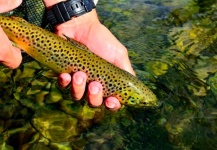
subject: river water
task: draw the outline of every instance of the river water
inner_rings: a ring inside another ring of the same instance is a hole
[[[132,117],[137,121],[136,128],[129,128],[127,131],[129,149],[215,149],[217,141],[216,131],[217,127],[216,120],[217,115],[216,102],[216,70],[216,9],[217,1],[206,1],[182,0],[184,1],[174,0],[126,0],[114,1],[100,1],[99,6],[99,15],[102,21],[118,38],[128,49],[132,64],[139,78],[143,80],[157,95],[158,99],[164,103],[163,108],[152,114],[154,112],[141,112]]]
[[[0,80],[1,84],[0,89],[0,115],[1,147],[8,149],[23,149],[27,148],[36,149],[79,149],[92,150],[96,149],[107,150],[129,149],[127,150],[160,149],[217,149],[217,73],[216,29],[217,24],[216,19],[217,1],[193,0],[116,0],[107,1],[105,0],[100,0],[97,6],[97,10],[101,21],[128,49],[131,62],[137,75],[157,96],[159,101],[163,104],[160,108],[154,109],[139,109],[124,107],[117,112],[113,113],[108,111],[103,108],[90,108],[86,102],[78,103],[72,101],[66,90],[62,91],[56,87],[56,79],[53,75],[50,70],[31,60],[25,61],[17,70],[11,70],[2,66],[0,69]]]

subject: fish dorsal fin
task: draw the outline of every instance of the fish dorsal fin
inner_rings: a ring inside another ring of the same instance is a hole
[[[28,22],[22,18],[14,16],[9,17],[12,18],[12,19],[24,24],[27,24]]]
[[[89,51],[88,47],[87,47],[83,44],[73,39],[72,39],[65,35],[62,36],[65,36],[68,41],[74,46],[80,49]]]

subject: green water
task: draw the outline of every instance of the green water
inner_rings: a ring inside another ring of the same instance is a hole
[[[25,62],[16,70],[12,70],[0,66],[0,133],[0,144],[2,149],[61,149],[110,150],[127,149],[131,150],[154,149],[216,149],[217,145],[217,80],[216,29],[217,23],[216,18],[217,4],[216,0],[129,0],[100,0],[97,9],[100,19],[105,26],[128,48],[131,61],[138,77],[147,85],[151,88],[163,105],[159,109],[147,110],[124,107],[119,111],[115,113],[110,112],[102,108],[90,108],[85,100],[80,103],[71,100],[67,90],[61,90],[56,87],[56,79],[50,71],[36,62],[24,58]]]

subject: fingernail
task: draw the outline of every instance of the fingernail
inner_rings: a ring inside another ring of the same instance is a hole
[[[90,86],[90,93],[93,95],[95,95],[99,93],[100,89],[100,88],[96,86],[92,86],[91,88]]]
[[[75,83],[78,85],[82,84],[84,80],[82,77],[78,76],[76,76],[75,79]]]
[[[114,108],[115,108],[116,104],[113,102],[108,102],[110,101],[106,102],[106,106],[111,109]]]

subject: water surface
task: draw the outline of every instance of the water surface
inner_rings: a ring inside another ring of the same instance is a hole
[[[217,83],[216,28],[217,23],[216,20],[217,1],[189,0],[116,0],[108,1],[104,0],[100,0],[97,9],[101,22],[128,48],[131,61],[134,68],[139,78],[154,91],[158,98],[163,104],[159,109],[138,109],[125,107],[115,113],[107,111],[103,108],[90,108],[86,102],[78,103],[72,101],[66,90],[61,90],[56,87],[56,79],[48,69],[33,61],[24,62],[17,70],[11,70],[7,68],[1,67],[0,72],[0,102],[1,146],[9,149],[13,147],[37,149],[100,149],[104,150],[129,149],[213,149],[217,148],[217,138],[216,134],[217,126]]]

